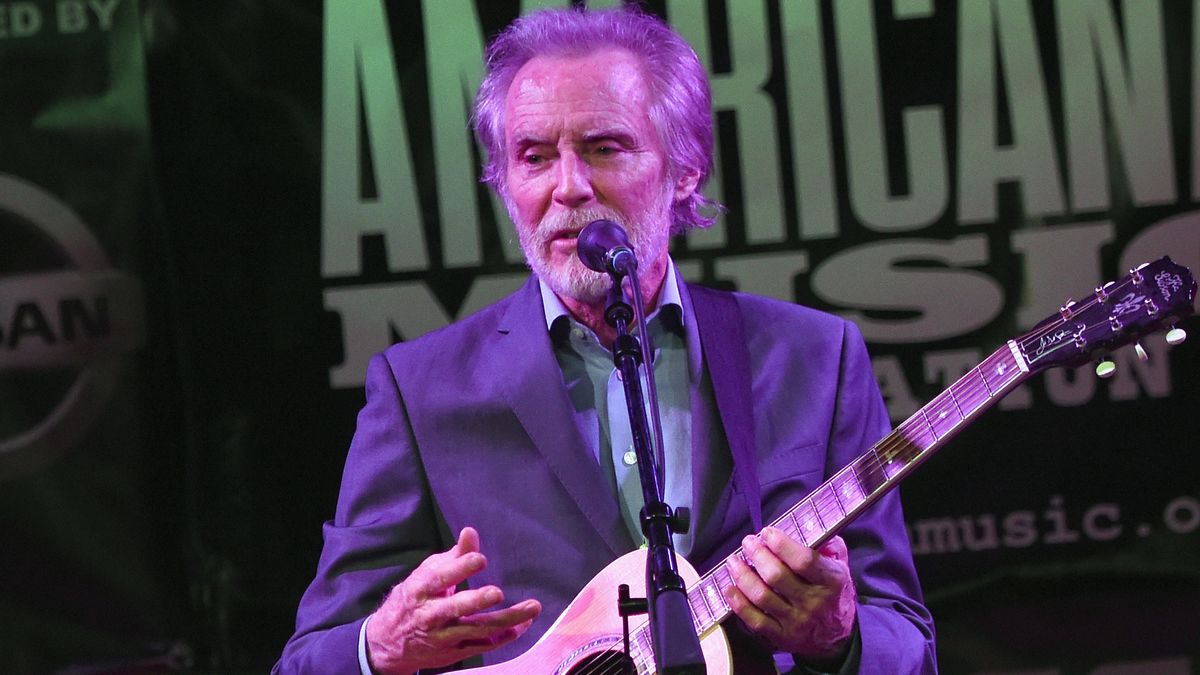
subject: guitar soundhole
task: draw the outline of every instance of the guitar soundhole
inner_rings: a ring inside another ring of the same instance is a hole
[[[636,675],[637,670],[632,660],[621,651],[604,651],[589,655],[573,666],[566,672],[570,675]]]

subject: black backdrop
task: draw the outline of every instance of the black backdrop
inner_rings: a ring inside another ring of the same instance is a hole
[[[331,515],[367,354],[466,314],[517,285],[523,275],[503,214],[476,183],[477,151],[465,130],[464,106],[479,79],[478,47],[523,8],[516,1],[213,2],[96,0],[90,2],[0,2],[0,542],[0,671],[41,673],[73,665],[130,663],[184,652],[199,670],[260,672],[269,666],[290,631],[295,605],[316,564],[320,523]],[[686,33],[714,74],[720,153],[717,194],[731,209],[716,229],[677,245],[676,258],[692,279],[781,297],[849,315],[863,326],[892,415],[898,422],[1010,337],[1138,262],[1164,254],[1199,268],[1196,24],[1193,2],[1155,2],[674,0],[646,4]],[[1099,382],[1089,369],[1048,372],[976,423],[902,487],[921,576],[938,623],[945,672],[1184,673],[1200,670],[1200,496],[1194,438],[1196,347],[1169,348],[1156,336],[1147,365],[1121,351],[1115,379]]]

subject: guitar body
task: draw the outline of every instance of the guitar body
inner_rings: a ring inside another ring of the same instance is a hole
[[[507,662],[459,672],[481,675],[582,675],[595,672],[620,673],[617,667],[622,649],[622,620],[617,611],[618,585],[627,584],[633,597],[645,597],[646,549],[639,549],[616,559],[590,580],[535,645],[523,654]],[[724,634],[718,625],[701,636],[701,645],[709,675],[727,675],[732,672],[730,649]],[[630,646],[639,674],[655,672],[648,648],[641,650],[635,645]],[[678,557],[679,572],[687,587],[692,587],[699,579],[699,575],[687,561]],[[645,615],[630,617],[631,637],[636,628],[646,623]]]

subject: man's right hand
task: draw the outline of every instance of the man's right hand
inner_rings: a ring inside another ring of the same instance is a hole
[[[538,600],[528,599],[505,609],[482,611],[503,601],[503,592],[495,586],[456,592],[456,586],[486,567],[486,558],[481,554],[478,533],[470,527],[461,530],[457,543],[445,552],[429,556],[402,582],[394,586],[381,606],[371,617],[366,630],[367,655],[372,669],[382,675],[408,675],[422,668],[445,666],[511,642],[524,633],[542,609]]]

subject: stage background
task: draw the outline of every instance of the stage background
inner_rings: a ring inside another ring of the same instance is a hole
[[[322,521],[330,517],[369,355],[472,312],[519,285],[526,274],[503,210],[477,181],[479,152],[467,129],[467,107],[480,76],[485,37],[539,3],[474,0],[187,2],[183,0],[0,1],[0,672],[107,672],[135,666],[262,673],[291,632],[295,606],[316,565]],[[1200,271],[1200,48],[1196,2],[1142,0],[892,0],[668,0],[646,4],[688,36],[713,75],[720,153],[711,194],[730,207],[716,227],[677,243],[674,254],[687,278],[813,305],[855,319],[864,330],[893,419],[902,420],[1005,341],[1135,264],[1164,255]],[[902,486],[919,571],[938,624],[942,667],[947,673],[1187,673],[1200,671],[1200,464],[1196,456],[1197,343],[1168,348],[1158,335],[1145,341],[1148,363],[1120,351],[1116,377],[1101,382],[1089,368],[1045,373],[975,424]]]

